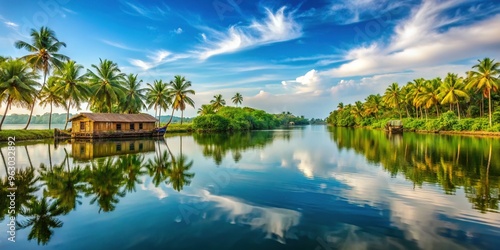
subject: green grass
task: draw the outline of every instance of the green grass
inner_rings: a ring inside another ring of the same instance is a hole
[[[187,132],[191,132],[193,131],[192,127],[192,123],[183,123],[182,125],[179,123],[171,123],[168,127],[166,132],[169,133],[176,133]],[[162,124],[162,126],[164,125],[166,124]]]
[[[8,141],[9,136],[10,137],[15,137],[16,142],[17,141],[26,140],[33,140],[42,139],[53,138],[54,134],[54,130],[50,130],[46,129],[44,130],[4,130],[0,131],[0,141]]]

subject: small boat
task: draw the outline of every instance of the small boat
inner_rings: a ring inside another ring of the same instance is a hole
[[[162,136],[166,133],[167,127],[168,126],[165,126],[161,127],[155,128],[152,135],[155,136]]]
[[[389,120],[385,126],[385,130],[387,133],[394,134],[399,134],[403,133],[403,125],[401,120]]]

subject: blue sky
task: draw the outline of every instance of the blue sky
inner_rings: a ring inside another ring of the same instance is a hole
[[[316,0],[288,1],[282,0],[260,1],[239,0],[127,1],[87,1],[65,0],[16,1],[0,0],[0,55],[16,57],[24,55],[26,51],[16,49],[13,44],[17,40],[29,41],[29,29],[47,26],[56,32],[57,37],[68,45],[61,52],[86,67],[99,62],[99,58],[114,60],[125,73],[138,74],[145,84],[156,79],[168,81],[179,73],[191,81],[195,92],[196,109],[188,108],[184,115],[195,116],[198,107],[209,102],[215,94],[222,94],[229,105],[231,96],[238,92],[244,95],[244,105],[262,109],[274,113],[287,111],[308,117],[323,118],[341,102],[352,103],[374,93],[382,93],[391,82],[405,83],[419,77],[432,78],[451,72],[462,74],[480,59],[489,56],[500,61],[500,1],[460,0],[419,0],[400,1],[378,0]],[[40,115],[47,111],[38,107],[35,112]],[[12,109],[18,113],[28,113],[21,109]]]

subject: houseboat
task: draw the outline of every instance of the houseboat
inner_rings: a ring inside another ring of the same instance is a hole
[[[81,113],[69,119],[72,123],[71,134],[71,138],[80,139],[109,138],[149,137],[154,137],[163,136],[166,131],[166,127],[157,128],[155,125],[158,120],[149,114],[127,114],[105,113]]]
[[[96,140],[91,142],[88,140],[76,140],[71,143],[72,149],[72,156],[75,160],[80,161],[86,161],[102,157],[106,157],[118,155],[131,154],[149,152],[154,152],[155,148],[155,141],[153,138],[143,139],[115,139],[113,140]]]
[[[399,134],[403,133],[403,125],[401,120],[389,120],[385,126],[385,130],[387,133],[394,134]]]

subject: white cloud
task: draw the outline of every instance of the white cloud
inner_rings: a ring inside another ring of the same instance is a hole
[[[323,92],[324,86],[321,81],[320,77],[317,70],[313,69],[306,73],[305,75],[297,77],[295,80],[287,81],[283,81],[281,82],[284,87],[291,90],[295,93],[301,94],[302,93],[317,95],[321,94]]]
[[[201,38],[202,36],[203,41],[207,41],[207,37],[205,33],[201,33]]]
[[[339,1],[335,1],[330,7],[327,11],[326,14],[334,19],[336,23],[343,24],[348,24],[360,22],[369,19],[374,19],[387,12],[403,6],[408,5],[408,3],[401,1],[379,0],[343,0]]]
[[[283,7],[274,13],[267,9],[266,10],[267,19],[260,21],[255,20],[247,26],[232,26],[225,32],[212,31],[214,34],[210,37],[215,37],[215,41],[207,41],[206,45],[201,47],[197,53],[199,54],[199,58],[203,60],[215,55],[230,53],[250,48],[267,44],[281,42],[295,39],[300,37],[302,34],[301,26],[295,21],[291,13],[285,14],[285,7]]]
[[[446,12],[454,10],[461,5],[464,1],[444,1],[424,0],[422,4],[412,12],[411,17],[396,26],[394,33],[387,45],[380,42],[373,42],[368,45],[352,49],[345,54],[345,59],[351,61],[329,71],[331,77],[341,77],[367,75],[396,72],[422,67],[438,65],[452,61],[467,59],[474,57],[488,56],[492,57],[500,55],[500,28],[500,15],[494,15],[489,18],[466,25],[460,25],[465,21],[471,21],[474,15],[465,15],[447,16]]]
[[[19,25],[13,22],[7,21],[5,21],[4,24],[8,26],[7,27],[11,28],[15,28],[19,27]]]
[[[179,28],[173,30],[173,31],[175,34],[179,34],[183,33],[183,29],[179,27]]]

